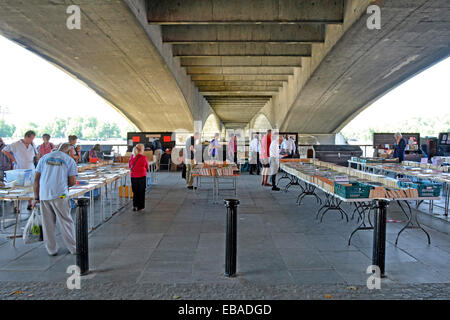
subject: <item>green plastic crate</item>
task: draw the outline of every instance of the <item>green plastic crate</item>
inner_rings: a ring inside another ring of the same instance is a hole
[[[348,183],[352,186],[348,186],[338,183],[335,182],[334,186],[335,194],[342,197],[347,199],[368,198],[370,194],[370,190],[374,187],[358,182],[350,182]]]
[[[437,183],[425,182],[405,182],[399,181],[398,183],[399,187],[404,188],[413,188],[418,190],[419,197],[439,197],[441,193],[441,191],[442,185]]]

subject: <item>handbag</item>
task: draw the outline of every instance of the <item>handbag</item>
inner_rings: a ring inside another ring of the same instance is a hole
[[[33,161],[35,168],[36,168],[38,164],[37,155],[36,149],[33,143],[31,145],[33,148],[34,154]]]

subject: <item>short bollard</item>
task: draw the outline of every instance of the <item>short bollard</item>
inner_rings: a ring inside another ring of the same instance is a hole
[[[89,271],[89,261],[88,238],[88,218],[87,209],[89,202],[89,198],[82,197],[77,199],[78,210],[76,218],[77,223],[76,226],[76,264],[80,269],[80,274],[83,275],[87,274]]]
[[[224,202],[227,209],[227,222],[226,243],[225,272],[225,276],[229,277],[233,277],[236,273],[237,257],[237,207],[240,202],[238,199],[225,199]]]

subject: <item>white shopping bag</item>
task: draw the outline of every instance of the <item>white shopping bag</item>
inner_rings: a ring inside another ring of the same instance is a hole
[[[29,244],[41,241],[43,241],[42,228],[42,218],[40,210],[40,207],[37,205],[33,210],[28,220],[23,233],[23,239],[25,244]]]

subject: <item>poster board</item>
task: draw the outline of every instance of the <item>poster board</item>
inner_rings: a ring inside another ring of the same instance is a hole
[[[131,152],[135,145],[141,143],[145,145],[147,150],[151,143],[154,139],[158,139],[161,143],[163,150],[172,149],[175,145],[175,139],[176,141],[175,133],[169,132],[127,132],[127,152]]]

